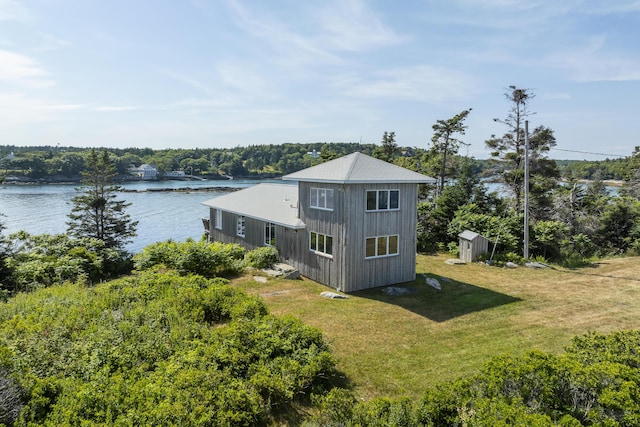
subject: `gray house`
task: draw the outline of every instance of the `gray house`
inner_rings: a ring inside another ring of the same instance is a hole
[[[357,152],[283,177],[289,184],[261,184],[203,202],[210,209],[209,228],[209,240],[240,244],[248,249],[268,245],[276,246],[283,261],[297,268],[302,275],[343,292],[350,292],[414,280],[416,273],[416,239],[418,184],[436,181],[431,178]]]

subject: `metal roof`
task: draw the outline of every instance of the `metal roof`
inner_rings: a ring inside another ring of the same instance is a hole
[[[205,206],[281,225],[292,228],[305,228],[306,224],[298,218],[298,185],[262,183],[202,202]]]
[[[314,182],[349,183],[353,184],[362,183],[424,183],[435,182],[435,179],[393,164],[371,157],[359,152],[356,152],[285,176],[283,176],[283,180]]]
[[[464,230],[463,232],[459,233],[459,237],[463,239],[472,241],[477,238],[480,237],[484,238],[484,236],[480,235],[480,234],[470,230]]]

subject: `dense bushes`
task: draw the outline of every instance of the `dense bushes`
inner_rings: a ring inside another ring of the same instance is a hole
[[[245,262],[247,266],[255,268],[267,268],[278,261],[278,252],[276,248],[272,246],[267,246],[252,250],[245,255]]]
[[[359,404],[347,390],[335,390],[326,395],[314,398],[320,410],[312,425],[430,426],[472,425],[573,426],[605,425],[610,426],[638,426],[640,422],[640,331],[624,331],[608,335],[590,334],[574,339],[564,355],[556,356],[533,350],[522,357],[498,357],[491,360],[479,374],[466,378],[441,384],[426,391],[422,400],[415,405],[406,400],[377,399]]]
[[[240,245],[217,242],[212,242],[188,240],[184,242],[168,241],[155,243],[146,247],[139,253],[134,256],[134,262],[136,269],[143,270],[161,266],[176,270],[182,273],[191,273],[211,277],[239,273],[243,270],[245,266],[256,268],[266,268],[278,261],[278,251],[274,246],[262,247],[246,252]]]
[[[334,362],[320,331],[303,325],[299,320],[269,316],[261,301],[229,286],[225,279],[147,271],[90,288],[70,284],[45,288],[29,294],[19,294],[6,303],[0,313],[0,366],[18,381],[25,394],[24,408],[18,425],[228,425],[265,425],[273,409],[285,407],[305,394],[315,390],[333,370]]]
[[[241,246],[233,244],[225,244],[218,242],[209,243],[205,241],[188,240],[184,242],[170,241],[158,242],[145,247],[142,251],[134,256],[134,264],[136,269],[143,270],[161,265],[185,273],[189,272],[207,277],[213,277],[224,274],[235,273],[242,271],[243,265],[244,250]]]
[[[8,277],[5,284],[11,292],[24,291],[31,291],[37,288],[64,282],[81,280],[87,283],[93,283],[131,271],[130,255],[126,252],[111,248],[107,248],[102,240],[90,238],[74,239],[64,234],[48,235],[34,235],[24,232],[19,232],[10,236],[11,250],[5,262],[8,270]]]

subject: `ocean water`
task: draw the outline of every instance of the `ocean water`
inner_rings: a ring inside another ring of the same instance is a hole
[[[202,205],[204,201],[226,194],[221,187],[244,188],[265,181],[241,180],[227,181],[174,181],[150,182],[144,181],[127,183],[120,186],[129,191],[117,193],[117,199],[132,203],[127,210],[132,220],[138,220],[137,236],[127,249],[136,253],[149,244],[170,239],[183,242],[186,238],[200,239],[205,231],[201,220],[209,215],[208,208]],[[5,235],[21,230],[34,234],[50,234],[65,233],[67,228],[68,215],[72,207],[72,199],[77,193],[73,184],[46,184],[44,185],[0,185],[0,214],[5,215],[0,219],[5,226]],[[142,191],[149,189],[181,188],[206,189],[201,191]]]

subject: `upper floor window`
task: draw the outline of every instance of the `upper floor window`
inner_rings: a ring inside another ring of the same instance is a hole
[[[316,188],[312,187],[310,194],[310,204],[311,208],[326,210],[333,210],[334,206],[333,189],[321,188]]]
[[[399,209],[399,190],[369,190],[367,193],[367,204],[366,211],[372,211],[397,210]]]
[[[222,210],[218,209],[216,209],[215,218],[215,228],[218,229],[222,229]]]
[[[319,254],[332,256],[332,236],[314,232],[310,232],[310,250]]]
[[[237,227],[236,232],[237,236],[241,237],[245,237],[245,217],[243,216],[238,216],[236,225]]]
[[[275,244],[275,224],[271,223],[272,222],[269,222],[265,223],[265,235],[264,244],[268,246],[274,246]]]
[[[390,235],[388,236],[382,236],[370,237],[366,239],[365,257],[368,258],[383,257],[397,255],[399,254],[398,243],[399,235]]]

